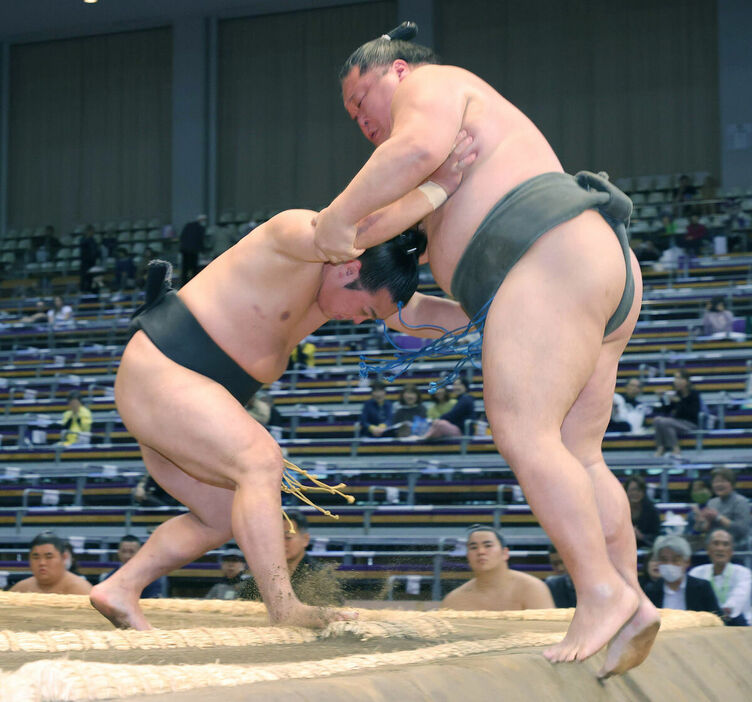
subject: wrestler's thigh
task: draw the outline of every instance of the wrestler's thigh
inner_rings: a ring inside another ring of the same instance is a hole
[[[126,426],[139,442],[148,446],[201,482],[232,490],[253,470],[257,479],[261,477],[255,469],[271,466],[281,469],[281,455],[279,447],[266,430],[252,418],[224,387],[204,376],[184,368],[162,355],[140,331],[130,342],[124,354],[115,384],[115,395],[117,408]]]
[[[503,283],[489,309],[484,332],[483,367],[485,408],[499,449],[511,460],[509,453],[517,447],[534,446],[544,432],[555,432],[557,439],[564,419],[595,370],[601,350],[606,320],[618,303],[620,293],[614,288],[604,295],[611,273],[600,265],[591,252],[578,247],[581,243],[574,241],[574,251],[563,237],[554,238],[555,232],[549,232],[512,270]],[[608,243],[616,243],[616,250],[606,245],[610,258],[608,264],[617,269],[620,250],[612,232]],[[624,265],[621,255],[622,281]]]
[[[231,533],[231,512],[235,491],[209,485],[194,478],[172,462],[150,447],[141,443],[142,456],[147,470],[153,479],[169,494],[188,508],[206,524]]]
[[[582,462],[587,465],[602,460],[602,440],[611,415],[619,361],[635,327],[640,312],[642,295],[642,284],[639,264],[632,253],[631,258],[632,270],[635,283],[635,294],[630,312],[624,322],[605,339],[601,347],[594,371],[566,416],[562,425],[562,440],[569,450]]]

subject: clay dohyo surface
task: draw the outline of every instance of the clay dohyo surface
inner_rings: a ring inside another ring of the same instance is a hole
[[[712,700],[731,702],[752,700],[752,630],[724,628],[712,615],[666,611],[662,630],[648,661],[628,674],[602,683],[596,677],[603,653],[582,664],[550,665],[541,654],[543,647],[559,639],[567,628],[571,610],[495,613],[361,611],[358,625],[334,628],[331,638],[321,639],[307,630],[271,628],[261,607],[174,600],[145,605],[147,617],[156,629],[154,648],[142,648],[150,637],[112,635],[113,627],[81,599],[61,599],[44,607],[39,600],[16,600],[0,595],[0,655],[2,702],[46,702],[53,700],[127,699],[131,702],[242,702],[277,700],[407,702],[422,700],[550,700],[554,702],[670,699],[674,702]],[[249,636],[254,645],[206,645],[207,633],[234,641],[233,631]],[[79,637],[85,650],[58,650],[61,640],[72,649]]]

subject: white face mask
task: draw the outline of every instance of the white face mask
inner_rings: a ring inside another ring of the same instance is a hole
[[[682,578],[684,574],[684,570],[681,566],[669,564],[659,564],[659,572],[664,581],[670,583],[674,583]]]

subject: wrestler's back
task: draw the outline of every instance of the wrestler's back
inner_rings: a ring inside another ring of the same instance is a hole
[[[462,93],[466,96],[466,108],[461,126],[474,137],[478,155],[471,168],[466,171],[461,185],[444,206],[427,220],[429,238],[428,252],[432,270],[437,283],[448,292],[455,267],[469,240],[489,210],[506,192],[527,179],[545,172],[562,172],[562,166],[544,136],[527,116],[477,76],[461,68],[450,66],[432,66],[415,70],[418,78],[422,69],[428,79],[441,81],[442,87]]]
[[[245,370],[260,382],[273,382],[285,371],[291,351],[297,343],[327,321],[315,301],[321,278],[321,265],[297,259],[280,251],[275,239],[285,227],[294,227],[304,235],[308,231],[313,236],[310,222],[314,212],[303,210],[283,212],[260,226],[212,262],[178,292],[180,297],[214,341]]]

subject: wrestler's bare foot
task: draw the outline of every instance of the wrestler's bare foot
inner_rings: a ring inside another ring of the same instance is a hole
[[[543,654],[551,663],[581,661],[595,654],[613,638],[637,610],[639,602],[638,596],[621,578],[616,578],[612,584],[598,586],[584,593],[578,593],[578,602],[573,619],[563,640],[559,643],[545,650]]]
[[[275,617],[270,615],[270,620],[272,624],[279,626],[297,626],[315,629],[323,628],[332,622],[336,621],[353,620],[358,618],[358,612],[326,607],[315,607],[298,603],[284,616]]]
[[[139,630],[146,630],[152,628],[140,608],[137,595],[115,583],[106,580],[93,588],[90,593],[90,603],[117,628],[131,628]]]
[[[645,659],[650,651],[660,626],[660,617],[658,611],[646,596],[642,595],[638,609],[630,620],[616,635],[609,643],[605,661],[597,676],[602,679],[621,674],[641,664]]]

